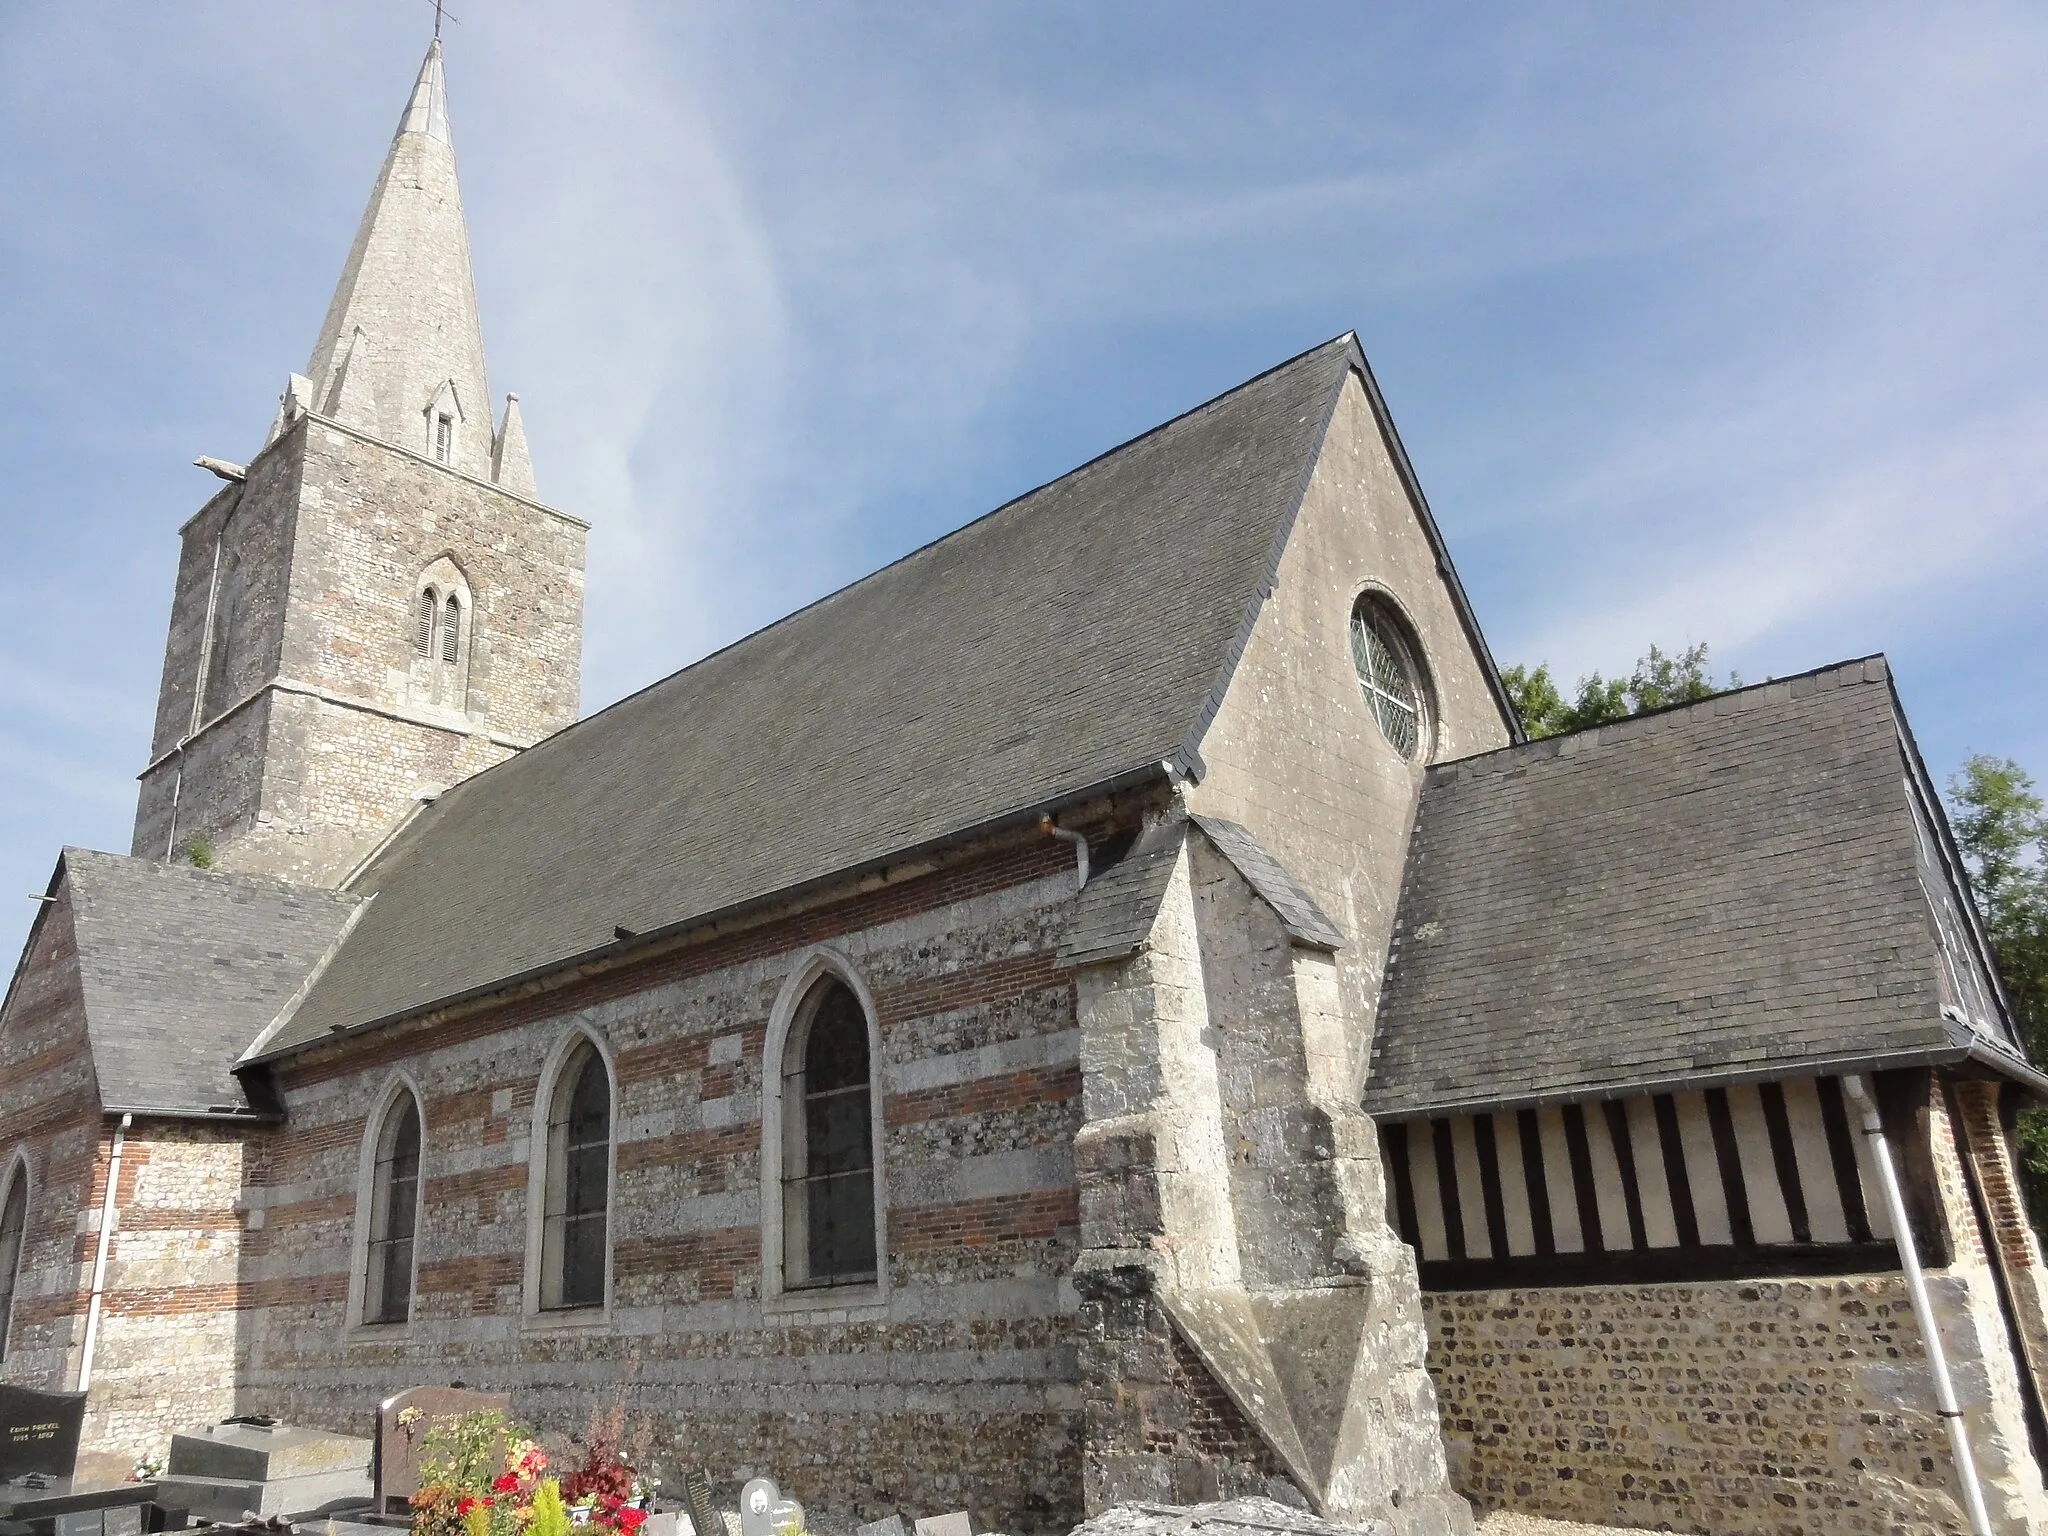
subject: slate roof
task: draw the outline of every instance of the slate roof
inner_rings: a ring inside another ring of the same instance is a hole
[[[1605,1094],[1698,1078],[1763,1076],[1795,1064],[1955,1058],[1987,1043],[1942,1015],[1941,962],[1919,866],[1907,779],[1919,772],[1880,656],[1582,733],[1523,744],[1429,770],[1413,837],[1363,1105],[1383,1118]]]
[[[1186,761],[1269,580],[1348,371],[1371,377],[1349,334],[1305,353],[444,793],[355,884],[379,899],[264,1055],[474,993],[610,946],[617,926],[639,933],[678,926],[1122,782],[1159,774],[1163,759]]]
[[[1197,815],[1191,818],[1269,906],[1273,908],[1291,938],[1302,945],[1333,952],[1344,947],[1344,937],[1309,894],[1245,826],[1224,819]]]
[[[150,1110],[184,1114],[246,1110],[249,1102],[229,1066],[287,1002],[333,943],[361,898],[262,877],[235,875],[68,847],[63,855],[75,927],[86,1024],[102,1105],[109,1111]]]

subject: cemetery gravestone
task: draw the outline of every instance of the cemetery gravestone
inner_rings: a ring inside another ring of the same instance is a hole
[[[740,1514],[741,1536],[776,1536],[773,1516],[774,1506],[780,1502],[779,1491],[771,1479],[758,1477],[746,1483],[741,1493]]]
[[[0,1483],[31,1475],[69,1479],[74,1471],[86,1399],[85,1393],[47,1393],[0,1383]]]
[[[421,1386],[402,1391],[378,1405],[372,1466],[373,1510],[378,1515],[407,1513],[411,1497],[418,1489],[417,1457],[426,1434],[435,1420],[477,1412],[510,1413],[510,1394],[482,1392],[453,1387]]]
[[[696,1536],[724,1536],[723,1523],[712,1502],[712,1493],[708,1472],[700,1470],[684,1474],[683,1484],[687,1511]]]
[[[962,1511],[929,1518],[921,1518],[915,1521],[915,1536],[972,1536],[970,1519],[967,1512]]]

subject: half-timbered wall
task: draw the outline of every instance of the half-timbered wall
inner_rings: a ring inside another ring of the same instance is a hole
[[[1854,1135],[1839,1079],[1820,1077],[1477,1114],[1418,1119],[1381,1128],[1397,1227],[1418,1254],[1425,1291],[1528,1285],[1695,1279],[1731,1274],[1866,1272],[1896,1267],[1894,1236],[1860,1135]]]

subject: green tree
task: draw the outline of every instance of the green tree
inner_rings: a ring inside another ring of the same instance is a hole
[[[1701,643],[1668,655],[1653,644],[1627,677],[1605,678],[1597,671],[1577,680],[1575,695],[1567,701],[1545,663],[1532,669],[1518,664],[1504,669],[1501,676],[1527,735],[1533,739],[1577,731],[1649,711],[1700,700],[1741,685],[1739,676],[1731,671],[1725,684],[1716,681],[1710,669],[1708,645]]]
[[[1976,754],[1948,782],[1953,827],[1970,873],[1973,896],[1991,944],[2015,1023],[2031,1059],[2038,1064],[2048,1059],[2048,820],[2042,796],[2029,775],[2015,761]],[[2035,1226],[2048,1229],[2048,1111],[2024,1111],[2020,1118],[2020,1172]]]

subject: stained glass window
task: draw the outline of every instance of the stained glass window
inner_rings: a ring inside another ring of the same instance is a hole
[[[1369,598],[1361,600],[1353,614],[1351,629],[1353,659],[1366,701],[1387,741],[1405,758],[1415,757],[1426,736],[1426,710],[1418,670],[1411,651],[1390,613]]]

